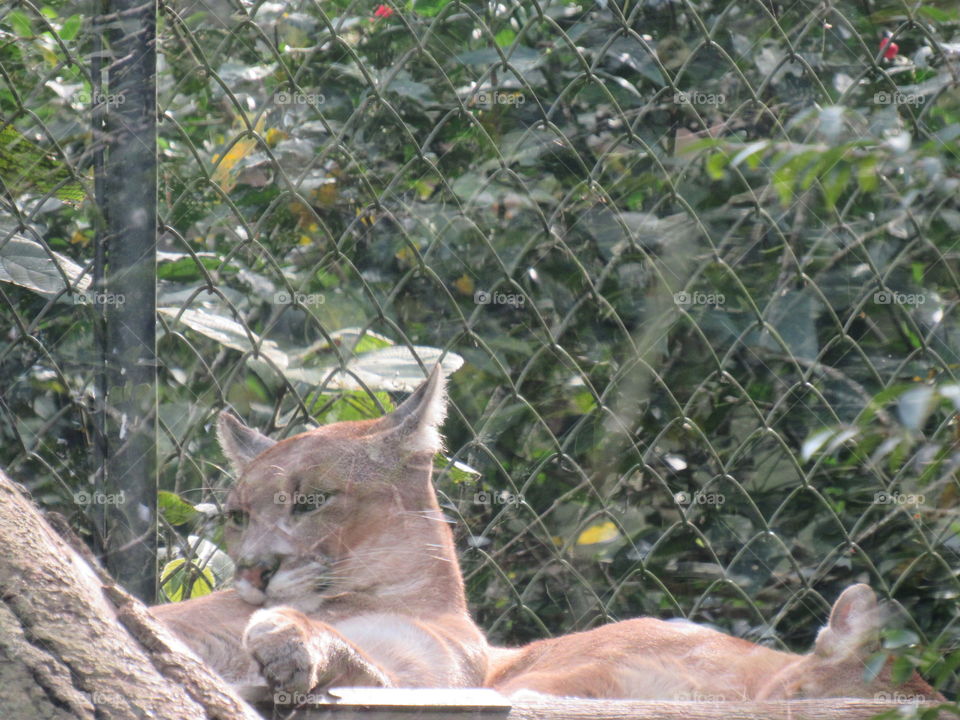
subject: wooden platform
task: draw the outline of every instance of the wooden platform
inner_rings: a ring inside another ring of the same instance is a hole
[[[296,697],[280,695],[278,699],[285,702],[272,708],[269,703],[257,705],[265,718],[291,720],[402,720],[449,718],[453,720],[867,720],[880,713],[912,703],[862,699],[833,699],[766,702],[712,702],[597,700],[530,695],[507,698],[490,689],[416,689],[336,688],[321,696]],[[936,707],[935,703],[923,707]]]

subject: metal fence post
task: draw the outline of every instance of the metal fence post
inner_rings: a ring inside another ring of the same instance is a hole
[[[105,345],[107,396],[102,398],[106,435],[102,501],[105,506],[105,548],[107,569],[129,590],[144,599],[153,600],[156,582],[156,294],[157,163],[156,152],[156,0],[110,0],[102,26],[106,29],[107,61],[106,91],[93,101],[105,108],[105,180],[97,185],[106,191],[97,201],[106,218],[106,277],[101,299],[106,319]]]

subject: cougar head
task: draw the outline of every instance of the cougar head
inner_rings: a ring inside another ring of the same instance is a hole
[[[357,592],[369,596],[400,596],[417,590],[415,580],[424,575],[423,555],[456,561],[449,530],[442,520],[430,479],[432,460],[441,443],[438,428],[445,411],[444,382],[438,365],[426,381],[394,412],[375,420],[334,423],[276,442],[249,428],[227,411],[220,415],[218,434],[223,449],[238,477],[225,502],[225,542],[236,564],[235,589],[245,601],[258,605],[289,605],[311,613],[331,598]]]

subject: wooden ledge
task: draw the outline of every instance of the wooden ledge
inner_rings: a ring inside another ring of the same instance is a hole
[[[598,700],[556,697],[529,693],[507,698],[490,689],[421,689],[335,688],[324,694],[296,697],[279,693],[277,699],[284,702],[271,710],[269,704],[259,706],[265,716],[295,720],[411,720],[415,718],[450,718],[457,720],[867,720],[883,712],[917,704],[923,707],[937,707],[938,703],[913,703],[910,698],[886,700],[858,699],[830,699],[760,702],[721,702]]]

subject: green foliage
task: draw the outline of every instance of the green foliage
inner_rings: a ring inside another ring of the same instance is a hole
[[[211,429],[215,411],[226,405],[277,438],[320,422],[375,417],[394,406],[436,359],[463,366],[451,379],[446,457],[438,459],[438,488],[457,525],[474,612],[497,641],[517,642],[638,614],[688,615],[756,640],[775,635],[793,649],[809,648],[831,602],[846,585],[863,580],[896,602],[908,635],[887,637],[901,670],[916,664],[955,691],[956,645],[958,334],[956,257],[960,108],[953,77],[960,20],[950,4],[836,3],[823,7],[718,2],[544,3],[411,2],[396,6],[325,0],[222,8],[217,2],[189,16],[166,9],[161,19],[160,130],[162,250],[158,271],[162,509],[170,548],[199,533],[217,540],[202,506],[220,503],[226,481]],[[86,178],[89,77],[74,59],[90,51],[91,17],[56,3],[44,14],[23,5],[0,14],[0,106],[4,135],[24,153],[1,161],[6,221],[0,228],[0,311],[14,330],[0,339],[0,460],[47,504],[68,508],[81,528],[93,522],[68,499],[91,472],[87,407],[95,398],[94,308],[72,303],[97,221],[93,208],[37,204]],[[897,57],[885,58],[879,44],[882,30],[896,30]]]

